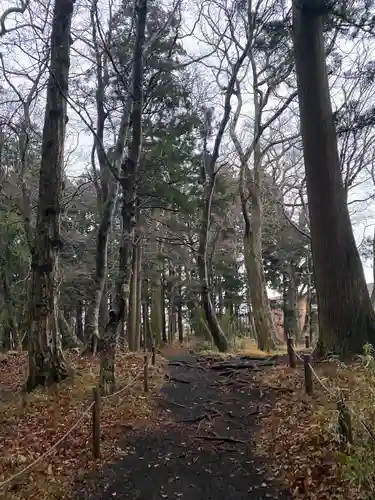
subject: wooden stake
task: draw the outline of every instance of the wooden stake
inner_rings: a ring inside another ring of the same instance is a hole
[[[293,345],[293,338],[289,337],[287,339],[287,349],[289,357],[289,363],[291,368],[296,368],[296,356]]]
[[[309,335],[305,335],[305,347],[308,348],[310,347]]]
[[[313,384],[312,371],[310,366],[311,362],[311,355],[309,354],[304,354],[304,367],[305,381],[305,385],[306,393],[311,396],[313,393]]]
[[[338,418],[338,425],[342,450],[346,449],[348,444],[351,445],[353,444],[353,437],[351,420],[351,416],[349,410],[346,406],[343,399],[342,394],[337,402]]]
[[[98,387],[93,388],[93,398],[94,404],[92,408],[92,443],[93,459],[100,459],[100,392]]]
[[[146,355],[144,355],[144,391],[146,394],[149,390],[148,379],[148,356]]]

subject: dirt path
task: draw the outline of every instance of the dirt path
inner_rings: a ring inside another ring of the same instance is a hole
[[[170,358],[169,382],[163,387],[159,405],[162,424],[156,429],[151,427],[148,432],[133,433],[126,438],[127,455],[92,478],[90,486],[78,486],[73,500],[111,500],[115,499],[140,500],[178,499],[185,500],[252,500],[275,499],[286,500],[292,498],[289,493],[280,491],[274,481],[267,473],[263,462],[256,457],[251,443],[256,425],[256,421],[269,411],[272,404],[267,394],[258,388],[252,388],[249,382],[251,371],[260,369],[264,361],[237,359],[230,362],[242,365],[238,370],[226,364],[220,366],[215,359],[184,357]]]

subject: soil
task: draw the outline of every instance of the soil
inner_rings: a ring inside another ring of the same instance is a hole
[[[140,500],[180,499],[185,500],[259,500],[272,499],[287,500],[292,498],[291,493],[282,488],[267,470],[267,464],[255,455],[254,446],[255,432],[262,418],[270,412],[273,404],[273,390],[266,391],[253,384],[251,373],[278,361],[273,358],[267,360],[238,358],[231,359],[230,363],[218,361],[216,357],[170,357],[168,381],[162,389],[157,405],[158,409],[155,413],[155,426],[151,421],[148,429],[128,431],[123,443],[124,455],[120,460],[89,476],[75,488],[73,500],[111,500],[115,499]]]

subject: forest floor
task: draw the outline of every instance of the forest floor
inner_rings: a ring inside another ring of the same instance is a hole
[[[336,404],[338,387],[347,393],[355,411],[370,418],[369,407],[375,416],[372,388],[359,362],[349,367],[338,363],[320,363],[313,366],[323,384],[314,382],[314,396],[305,396],[303,368],[299,362],[295,370],[288,367],[286,356],[265,356],[253,349],[227,356],[212,354],[189,354],[189,348],[165,348],[151,372],[151,390],[148,396],[143,395],[142,377],[134,382],[134,378],[142,369],[143,355],[120,354],[118,360],[120,389],[130,381],[132,385],[122,394],[103,402],[101,412],[101,459],[93,462],[91,450],[91,425],[90,416],[49,456],[3,489],[1,482],[25,467],[44,452],[68,430],[92,401],[91,392],[97,376],[98,361],[71,355],[70,362],[81,375],[49,392],[39,391],[27,396],[21,396],[20,389],[25,379],[27,360],[25,354],[10,355],[0,360],[0,500],[107,500],[115,498],[134,500],[180,499],[184,500],[289,499],[293,498],[317,500],[374,498],[361,493],[370,488],[375,477],[372,465],[375,452],[360,432],[364,428],[353,419],[353,431],[358,444],[350,455],[339,454],[334,434],[337,417]],[[358,489],[351,487],[362,473],[365,488]],[[354,481],[345,480],[343,472],[348,471],[348,458]],[[363,469],[363,463],[368,463],[368,470]]]
[[[67,353],[69,364],[75,371],[75,376],[48,390],[39,389],[30,394],[24,394],[23,389],[27,373],[27,353],[12,352],[5,355],[0,355],[0,500],[58,500],[66,498],[76,478],[90,470],[96,470],[121,456],[124,452],[118,441],[129,431],[145,425],[153,413],[154,408],[153,395],[157,393],[164,380],[166,360],[159,356],[155,367],[150,367],[150,393],[146,396],[143,391],[143,355],[118,353],[116,367],[116,377],[118,388],[127,387],[125,392],[101,402],[101,459],[95,462],[92,458],[92,428],[91,411],[84,413],[92,402],[92,390],[96,383],[99,370],[99,359],[90,357],[81,357],[74,353]],[[82,420],[72,433],[45,458],[7,485],[1,484],[27,467],[53,446],[82,416]]]
[[[159,399],[157,426],[150,422],[149,428],[128,434],[123,444],[127,454],[116,463],[105,468],[98,474],[90,474],[82,485],[77,485],[73,500],[107,500],[115,498],[138,500],[178,499],[187,500],[198,500],[289,499],[291,495],[267,469],[266,462],[255,453],[255,439],[259,420],[268,416],[273,404],[269,396],[273,390],[266,392],[250,383],[249,374],[254,375],[275,363],[275,359],[249,359],[237,357],[226,359],[216,356],[186,356],[170,356],[168,381],[161,391],[163,397]]]

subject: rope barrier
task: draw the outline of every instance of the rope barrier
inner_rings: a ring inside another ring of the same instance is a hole
[[[44,453],[40,456],[33,462],[17,473],[12,476],[6,480],[0,483],[0,489],[4,487],[7,484],[11,482],[16,478],[20,476],[37,464],[52,453],[77,427],[84,419],[88,414],[92,407],[93,407],[94,403],[91,403],[89,407],[83,412],[81,416],[69,430],[53,445]]]
[[[142,374],[146,363],[144,363],[141,369],[137,374],[132,380],[131,382],[130,382],[124,387],[116,392],[112,394],[110,394],[101,398],[103,400],[109,399],[120,394],[125,390],[131,386]]]
[[[312,363],[308,363],[308,365],[311,370],[311,371],[315,378],[330,396],[333,397],[335,396],[333,392],[328,388],[320,378],[311,364]],[[303,362],[304,361],[302,357],[298,354],[294,347],[295,346],[291,346],[297,358]]]
[[[365,418],[363,416],[359,416],[346,401],[346,406],[350,412],[354,417],[358,419],[361,424],[368,433],[373,440],[375,440],[375,433],[372,431],[370,422]],[[327,393],[333,398],[337,396],[327,386],[321,379],[316,372],[311,363],[308,363],[310,369],[315,378]],[[303,361],[303,359],[297,352],[294,348],[294,346],[291,346],[297,358]]]
[[[12,476],[6,480],[0,483],[0,489],[1,489],[8,484],[18,477],[22,475],[40,462],[49,455],[68,437],[87,416],[90,411],[94,405],[93,401],[84,411],[80,417],[66,433],[53,445],[49,449],[30,464],[23,469]],[[101,399],[105,400],[120,394],[127,389],[141,376],[146,364],[145,362],[142,367],[133,379],[128,384],[118,391],[112,394],[102,397]]]

